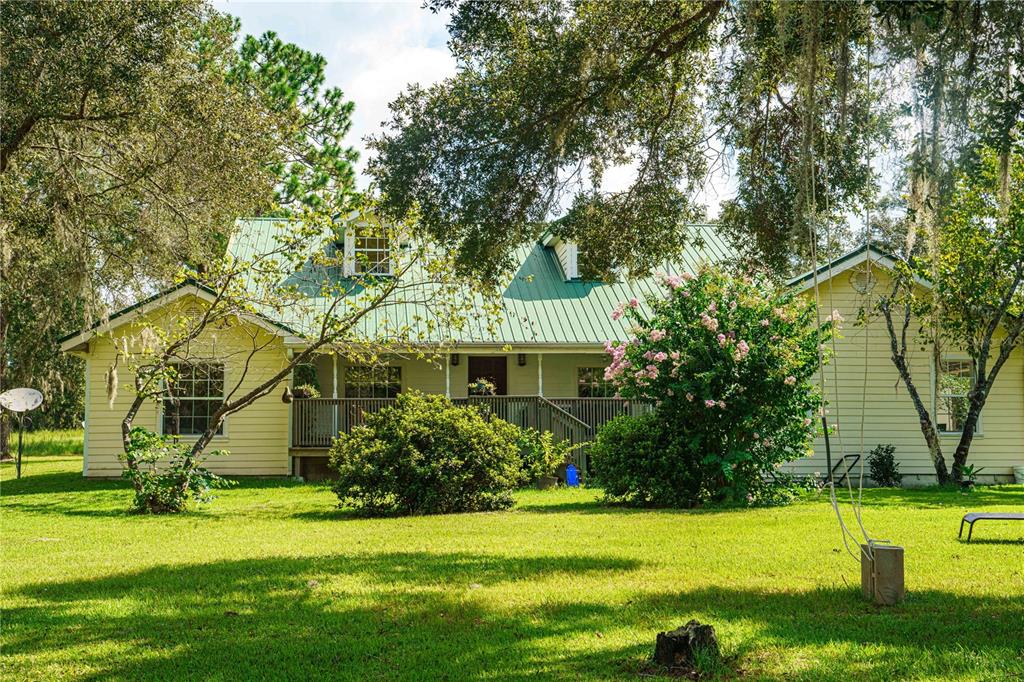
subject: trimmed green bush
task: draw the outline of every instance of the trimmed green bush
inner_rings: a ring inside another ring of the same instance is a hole
[[[883,487],[901,487],[902,475],[899,471],[899,464],[895,457],[895,446],[891,444],[878,444],[868,455],[869,475],[876,485]]]
[[[370,515],[389,515],[436,514],[507,509],[513,505],[512,491],[523,479],[523,462],[520,452],[520,429],[499,419],[489,419],[475,406],[457,406],[445,397],[408,391],[400,394],[394,404],[368,416],[365,424],[336,439],[331,450],[330,463],[340,476],[333,488],[342,504]]]
[[[603,489],[610,500],[641,506],[672,507],[691,507],[699,502],[702,473],[699,459],[691,448],[681,448],[678,443],[674,443],[671,431],[665,428],[662,420],[656,412],[637,416],[622,415],[606,423],[599,431],[590,451],[590,463],[593,480]]]

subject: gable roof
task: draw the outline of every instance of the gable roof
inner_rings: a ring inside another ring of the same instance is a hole
[[[214,293],[208,288],[189,279],[152,295],[118,311],[107,318],[99,321],[87,328],[78,332],[73,332],[57,340],[62,351],[67,352],[72,351],[96,335],[116,328],[178,299],[190,295],[203,300],[210,301],[214,300]],[[279,335],[294,334],[294,330],[271,318],[261,315],[251,315],[247,320]]]
[[[612,321],[609,314],[619,302],[635,297],[643,302],[647,296],[660,294],[664,289],[656,276],[610,283],[577,279],[566,280],[555,252],[543,242],[522,245],[515,253],[516,271],[503,286],[498,303],[502,319],[493,331],[487,328],[487,320],[469,320],[464,328],[452,332],[443,328],[443,321],[436,318],[433,335],[423,339],[425,343],[452,341],[459,345],[562,345],[601,346],[607,340],[626,340],[629,336],[626,320]],[[717,233],[714,225],[690,225],[695,237],[676,263],[666,263],[661,270],[666,274],[694,273],[702,263],[715,263],[734,257],[735,253]],[[240,222],[240,229],[230,247],[236,257],[246,259],[274,247],[276,231],[288,228],[278,219],[253,219]],[[389,320],[393,328],[429,321],[433,313],[421,305],[396,303],[367,315],[357,331],[370,337]],[[301,330],[304,321],[288,316],[287,310],[282,324]],[[479,310],[486,301],[478,292],[466,291]],[[294,273],[289,279],[301,286],[302,273]],[[322,274],[311,278],[310,283],[318,282]],[[414,270],[407,275],[415,281]],[[331,302],[321,299],[324,308]]]
[[[872,264],[890,270],[895,268],[900,259],[874,246],[869,247],[865,244],[821,265],[816,269],[809,270],[787,281],[787,286],[795,288],[797,292],[803,292],[813,288],[816,273],[820,283],[863,264],[870,257]],[[922,286],[930,289],[931,283],[927,280],[915,275],[915,281]]]
[[[442,326],[434,313],[420,304],[396,302],[369,314],[360,323],[357,333],[371,337],[390,322],[391,327],[421,324],[425,326],[434,315],[433,331],[423,339],[424,343],[454,342],[462,346],[540,345],[595,347],[609,340],[623,341],[630,337],[626,319],[612,320],[609,314],[618,303],[635,297],[643,303],[649,295],[662,295],[663,287],[655,276],[610,283],[581,280],[566,280],[554,250],[541,242],[519,247],[515,252],[516,270],[502,288],[499,303],[502,321],[490,330],[485,319],[468,320],[465,327],[453,333]],[[661,270],[664,274],[694,273],[703,263],[715,263],[733,258],[735,253],[716,232],[715,225],[691,225],[695,237],[676,263],[666,263]],[[238,229],[228,246],[231,256],[247,261],[275,247],[278,233],[289,228],[287,223],[275,218],[252,218],[238,221]],[[101,324],[62,339],[61,350],[74,349],[93,335],[114,327],[186,293],[204,297],[202,288],[187,281],[119,311]],[[309,325],[305,310],[264,311],[257,321],[271,325],[283,336],[295,336]],[[333,301],[318,295],[322,272],[284,273],[284,281],[302,287],[304,282],[310,284],[312,308],[324,309]],[[484,306],[485,300],[478,292],[466,291],[478,310]],[[424,279],[423,288],[436,287]]]

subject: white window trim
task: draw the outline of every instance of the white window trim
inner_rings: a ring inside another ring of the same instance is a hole
[[[345,277],[354,277],[366,275],[391,276],[394,272],[394,261],[397,253],[390,237],[383,236],[387,243],[388,259],[388,267],[385,272],[373,273],[360,273],[356,271],[359,264],[358,255],[358,250],[356,249],[357,231],[355,227],[349,227],[345,232],[343,250],[343,273]],[[377,248],[368,251],[378,252]]]
[[[347,392],[348,394],[349,372],[352,369],[368,369],[372,370],[377,369],[386,371],[387,370],[393,368],[398,370],[398,393],[401,393],[404,387],[403,382],[403,374],[401,365],[386,365],[375,367],[372,365],[346,365],[344,368],[344,377],[342,383],[342,397],[348,399]],[[350,398],[354,400],[365,399],[383,399],[381,398]]]
[[[165,434],[164,429],[164,407],[165,399],[161,397],[157,404],[156,415],[157,434],[161,436],[172,434]],[[222,433],[214,434],[213,440],[218,441],[229,439],[229,430],[230,416],[225,416],[222,425]],[[228,365],[222,361],[218,360],[197,360],[196,363],[216,364],[220,364],[224,366],[224,390],[226,394],[228,382]],[[185,435],[177,435],[178,439],[183,442],[188,442],[197,440],[200,434],[187,434]],[[224,395],[220,399],[225,400]]]
[[[970,356],[965,353],[944,353],[938,358],[932,357],[931,368],[931,412],[937,433],[941,439],[959,439],[964,431],[951,431],[939,429],[937,420],[940,388],[939,385],[939,368],[937,363],[944,361],[969,361],[973,363],[975,374],[975,383],[977,379],[977,365]],[[984,411],[978,418],[974,438],[984,437]]]

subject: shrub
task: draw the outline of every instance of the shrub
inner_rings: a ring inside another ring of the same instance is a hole
[[[365,424],[339,436],[332,447],[330,463],[340,476],[333,489],[343,505],[352,506],[370,515],[393,514],[428,514],[507,509],[513,505],[512,491],[521,482],[523,461],[519,450],[520,429],[499,419],[489,419],[475,406],[457,406],[445,397],[409,391],[400,394],[394,404],[368,416]]]
[[[522,462],[521,468],[522,476],[522,483],[529,484],[536,482],[540,477],[551,475],[559,465],[567,462],[574,448],[569,441],[556,441],[552,433],[547,431],[541,432],[532,428],[522,429],[519,441],[519,445]]]
[[[886,487],[901,487],[902,475],[899,471],[899,464],[895,457],[895,446],[891,444],[878,444],[870,453],[868,457],[869,471],[870,478],[879,486]]]
[[[633,464],[637,471],[629,472],[626,460],[600,474],[602,483],[614,490],[631,491],[632,501],[692,505],[707,501],[774,502],[781,498],[776,489],[793,487],[792,477],[778,475],[779,465],[809,454],[816,424],[808,415],[821,406],[813,380],[817,367],[817,342],[826,345],[841,319],[835,312],[821,325],[816,325],[814,303],[755,279],[730,277],[718,269],[703,268],[697,276],[665,276],[666,295],[649,298],[647,313],[636,299],[618,306],[611,316],[630,319],[634,336],[628,342],[605,344],[612,360],[604,376],[617,386],[620,396],[654,403],[656,416],[627,426],[621,422],[599,437],[606,465],[610,464],[609,450],[625,439],[636,439],[650,458]],[[644,427],[652,429],[650,435],[634,431]],[[614,476],[629,476],[626,482],[612,480]]]
[[[608,499],[644,506],[690,507],[698,503],[702,476],[700,459],[693,449],[680,447],[673,440],[672,430],[664,428],[663,420],[654,412],[638,416],[622,415],[611,420],[600,429],[590,450],[590,463],[593,480],[602,487]]]
[[[132,512],[158,514],[183,512],[194,503],[209,503],[213,498],[211,490],[230,486],[234,483],[209,471],[202,466],[206,456],[196,459],[189,458],[190,447],[174,437],[161,436],[141,427],[134,427],[130,433],[130,447],[128,453],[122,456],[128,465],[123,472],[123,477],[130,481],[135,492],[131,508]],[[210,452],[208,456],[224,456],[227,452],[219,450]]]

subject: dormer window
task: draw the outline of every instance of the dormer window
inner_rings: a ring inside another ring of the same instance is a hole
[[[567,241],[550,233],[543,238],[541,242],[543,246],[552,248],[558,260],[562,270],[565,281],[570,281],[580,279],[578,259],[578,247],[575,242]]]
[[[385,237],[365,235],[361,236],[357,235],[355,239],[354,251],[355,259],[355,274],[391,274],[391,257],[389,240]]]
[[[390,240],[385,236],[374,233],[364,229],[355,229],[347,232],[345,242],[345,268],[347,276],[380,275],[388,275],[392,273],[392,256]]]

